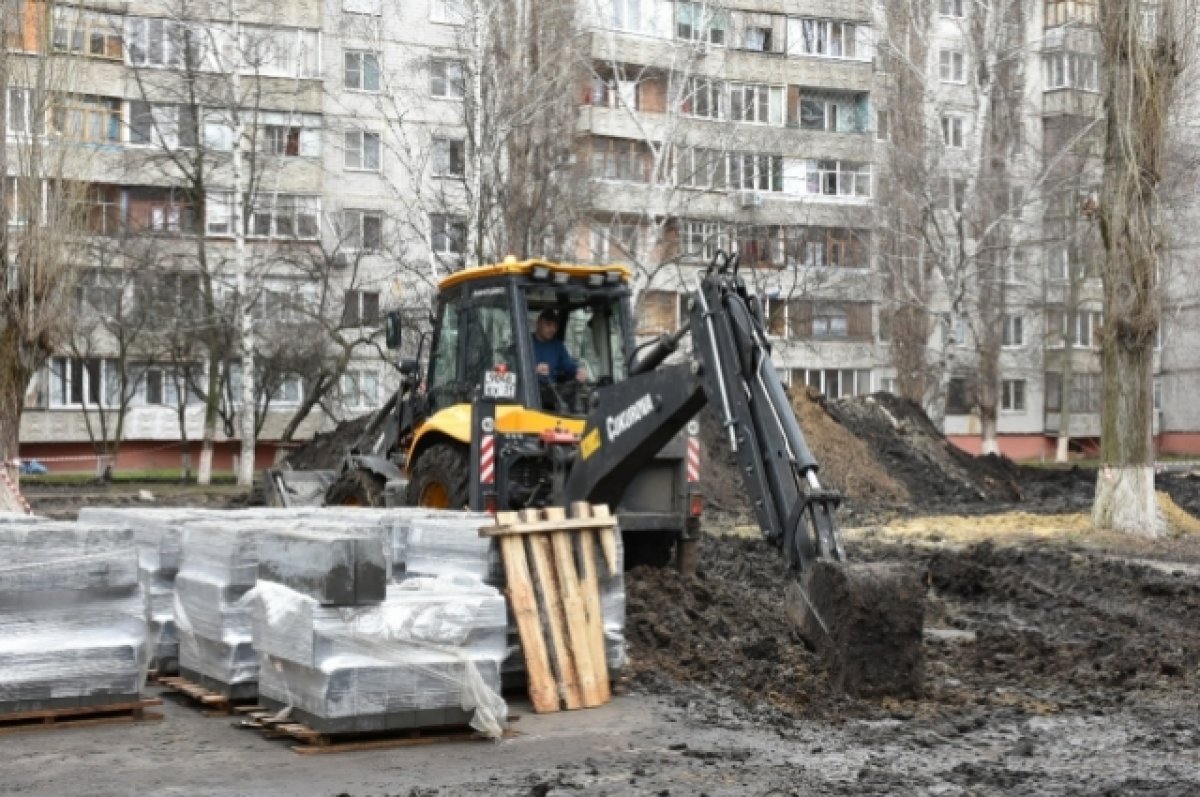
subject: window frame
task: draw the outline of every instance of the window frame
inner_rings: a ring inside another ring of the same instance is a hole
[[[432,98],[445,100],[460,101],[465,98],[466,82],[465,64],[461,59],[438,57],[429,59],[429,93]]]
[[[347,49],[343,51],[342,70],[343,88],[348,91],[361,93],[374,94],[382,91],[382,65],[379,53],[371,50]],[[350,78],[350,74],[357,74],[357,85],[353,84]],[[370,74],[374,75],[374,85],[368,85],[368,78]],[[357,66],[351,68],[351,62],[354,58],[358,60]],[[373,74],[368,67],[372,62],[374,67]]]
[[[939,49],[939,58],[938,73],[940,82],[961,85],[965,85],[967,72],[966,63],[966,53],[961,49],[945,47]]]
[[[357,128],[344,131],[343,140],[343,168],[347,171],[377,173],[382,170],[383,156],[382,136],[379,132]],[[374,164],[370,163],[372,150],[369,144],[373,140]],[[352,163],[352,157],[356,155],[357,163]],[[352,141],[355,137],[357,141],[352,147]]]

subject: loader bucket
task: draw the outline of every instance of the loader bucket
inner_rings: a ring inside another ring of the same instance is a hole
[[[285,468],[268,468],[264,475],[264,492],[267,505],[282,507],[305,506],[324,506],[327,488],[336,480],[338,474],[337,470],[293,470]]]
[[[831,685],[837,690],[856,697],[884,697],[918,698],[922,693],[924,674],[923,634],[925,579],[920,571],[905,565],[884,563],[852,564],[840,561],[817,560],[788,588],[785,600],[787,613],[799,632],[826,664]]]

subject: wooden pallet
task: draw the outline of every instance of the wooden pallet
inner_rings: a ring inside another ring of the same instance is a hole
[[[184,696],[208,711],[214,713],[225,715],[230,715],[238,705],[244,704],[248,701],[229,697],[218,692],[213,691],[182,676],[161,676],[156,679],[157,684],[167,690]]]
[[[482,528],[480,535],[498,537],[506,574],[508,599],[515,617],[526,662],[530,698],[536,713],[601,706],[612,699],[605,648],[596,551],[597,540],[608,572],[617,571],[616,525],[607,507],[579,502],[572,505],[570,519],[561,508],[496,513],[496,525]]]
[[[162,713],[149,712],[144,709],[163,704],[160,698],[147,698],[140,700],[101,705],[66,707],[0,714],[0,734],[100,725],[155,721],[163,719]]]
[[[268,739],[290,739],[300,743],[290,747],[296,753],[306,755],[398,748],[448,742],[485,740],[489,738],[466,726],[456,726],[342,734],[328,734],[317,731],[305,724],[287,719],[277,719],[278,713],[256,706],[235,708],[241,718],[234,726],[259,731]],[[517,735],[511,729],[505,729],[504,739]]]

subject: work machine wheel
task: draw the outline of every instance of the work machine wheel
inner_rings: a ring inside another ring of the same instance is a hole
[[[384,505],[384,493],[385,483],[382,478],[366,470],[354,469],[343,472],[335,482],[331,485],[326,494],[326,504],[333,506],[346,506],[379,507]]]
[[[419,455],[413,467],[407,495],[409,505],[435,508],[462,509],[469,504],[468,468],[468,454],[463,446],[447,443],[438,443],[427,449]]]

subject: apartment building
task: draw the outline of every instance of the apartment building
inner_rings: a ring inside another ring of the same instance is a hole
[[[583,5],[584,48],[591,67],[581,91],[579,157],[591,182],[588,228],[577,237],[577,256],[599,262],[625,262],[634,269],[639,293],[639,334],[650,335],[677,329],[686,310],[680,296],[717,250],[739,254],[742,271],[764,299],[777,366],[791,382],[811,385],[831,396],[854,395],[880,389],[875,276],[872,266],[873,147],[877,131],[872,6],[864,2],[660,2],[617,0]]]

